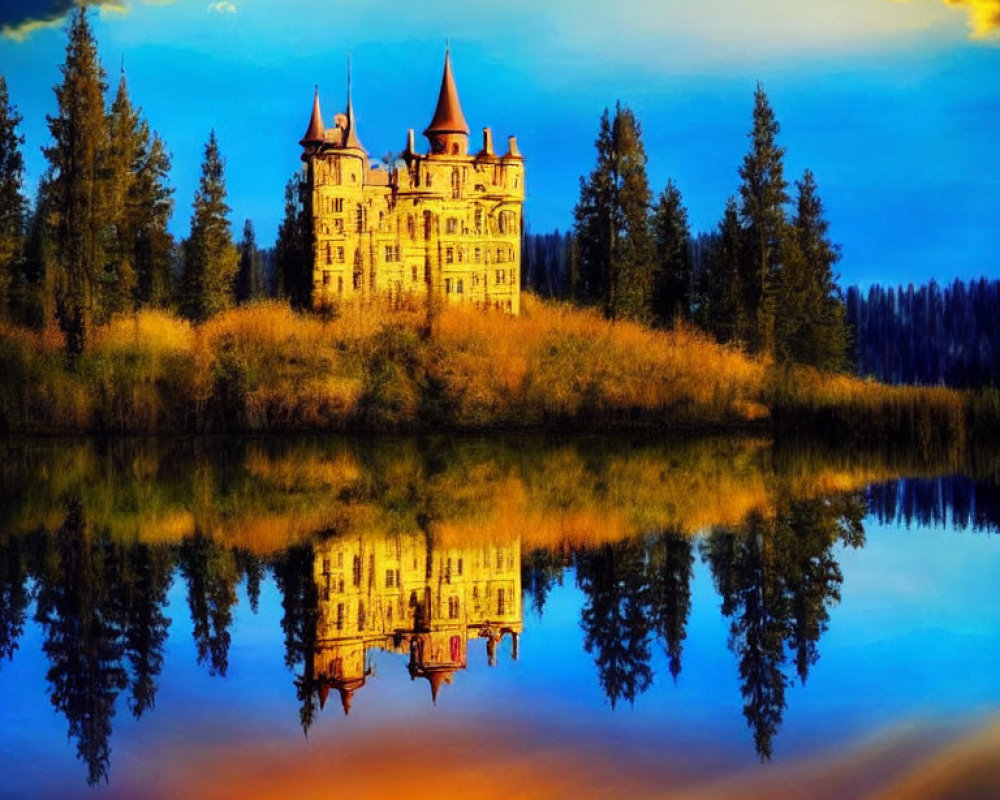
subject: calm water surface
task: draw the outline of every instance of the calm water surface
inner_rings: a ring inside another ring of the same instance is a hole
[[[15,442],[0,446],[0,797],[329,797],[344,791],[364,797],[1000,797],[1000,538],[1000,500],[995,465],[808,452],[755,441],[678,442],[406,439],[373,444],[356,441]]]

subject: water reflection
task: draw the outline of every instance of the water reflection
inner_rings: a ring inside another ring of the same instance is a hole
[[[253,446],[197,456],[194,470],[147,450],[54,449],[45,456],[20,451],[3,473],[9,492],[0,533],[0,661],[15,658],[30,613],[41,629],[49,700],[63,718],[92,785],[109,777],[113,720],[120,699],[137,720],[154,708],[170,625],[164,609],[172,580],[183,583],[198,664],[219,679],[227,675],[238,586],[242,585],[255,613],[264,581],[273,579],[280,597],[285,656],[302,728],[308,732],[333,694],[345,714],[369,686],[377,653],[396,654],[415,684],[427,684],[430,701],[468,664],[471,648],[483,647],[492,666],[505,638],[516,660],[524,624],[522,599],[543,616],[550,591],[570,579],[580,591],[582,641],[609,706],[638,703],[657,678],[653,665],[659,648],[674,683],[682,672],[696,558],[708,565],[726,621],[747,723],[759,758],[770,759],[793,682],[806,683],[843,584],[837,549],[864,547],[863,519],[870,505],[880,520],[957,521],[969,527],[996,530],[996,486],[959,477],[887,482],[865,490],[878,465],[851,470],[814,463],[779,472],[760,443],[665,446],[616,452],[589,446],[545,446],[524,455],[521,444],[493,452],[474,442],[463,446],[410,444],[395,448]],[[17,462],[50,471],[44,480],[9,466]],[[723,502],[710,497],[722,488],[736,494]],[[699,499],[712,506],[710,515],[695,507]]]

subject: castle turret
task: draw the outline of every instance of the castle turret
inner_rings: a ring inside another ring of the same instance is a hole
[[[444,69],[436,109],[430,125],[425,129],[424,134],[429,140],[432,154],[466,155],[470,130],[462,111],[451,67],[450,51],[446,50]]]
[[[314,100],[312,112],[307,130],[300,141],[300,145],[306,148],[312,147],[323,143],[325,130],[322,120],[318,90],[318,85],[315,89]]]
[[[346,126],[343,141],[343,147],[356,149],[366,152],[364,147],[361,143],[356,130],[356,120],[353,108],[351,85],[351,75],[350,60],[348,60],[347,89]]]

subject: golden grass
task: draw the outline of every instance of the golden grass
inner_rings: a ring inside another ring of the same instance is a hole
[[[891,387],[802,368],[782,368],[717,343],[690,327],[661,332],[634,323],[606,321],[599,313],[525,295],[520,318],[460,305],[442,308],[427,337],[425,315],[418,309],[393,310],[377,304],[343,305],[334,318],[298,314],[279,301],[260,302],[228,310],[196,327],[164,311],[146,310],[116,319],[94,332],[89,350],[74,367],[66,367],[54,330],[37,333],[0,325],[0,427],[20,431],[114,430],[119,431],[357,429],[584,427],[704,428],[753,425],[769,418],[789,427],[885,435],[926,444],[962,435],[965,412],[961,395],[946,389]],[[977,420],[987,417],[997,403],[978,402]]]

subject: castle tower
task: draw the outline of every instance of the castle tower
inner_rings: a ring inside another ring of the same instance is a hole
[[[314,101],[310,120],[306,131],[299,143],[307,150],[315,150],[315,148],[323,143],[325,130],[323,125],[320,104],[318,86],[315,86]]]
[[[424,131],[430,146],[427,153],[418,152],[411,128],[401,160],[384,168],[372,162],[359,137],[351,90],[350,62],[345,113],[336,114],[333,127],[324,129],[317,93],[307,131],[301,141],[305,171],[307,212],[312,221],[313,246],[311,274],[303,278],[311,293],[307,300],[317,310],[343,302],[380,300],[406,304],[470,305],[518,314],[520,309],[522,207],[524,199],[524,162],[513,136],[508,138],[507,153],[496,152],[491,128],[483,128],[483,146],[469,152],[470,127],[462,111],[451,63],[450,50],[446,50],[441,82],[431,122]]]
[[[447,49],[438,100],[433,119],[424,132],[429,141],[432,155],[448,155],[463,156],[467,154],[470,129],[462,111],[455,82],[452,71],[450,57],[450,49]]]

